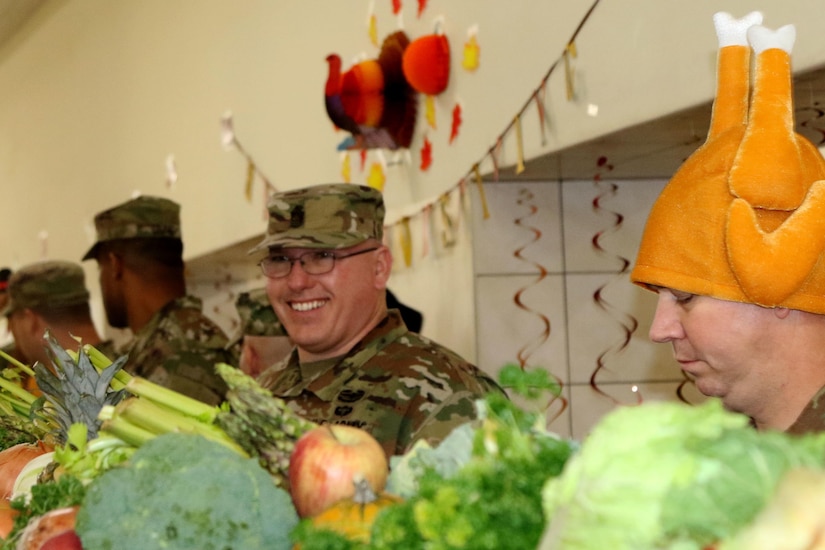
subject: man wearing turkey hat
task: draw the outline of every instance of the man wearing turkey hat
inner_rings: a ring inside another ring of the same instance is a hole
[[[707,141],[686,161],[664,189],[649,214],[631,281],[659,293],[658,302],[650,333],[651,340],[672,344],[675,359],[704,395],[719,398],[727,409],[748,415],[757,429],[800,433],[825,430],[825,161],[814,145],[793,131],[790,56],[796,29],[789,25],[773,31],[761,26],[762,16],[756,11],[738,20],[723,12],[714,16],[719,42],[716,97]],[[755,56],[752,97],[750,87],[750,52]]]
[[[436,444],[457,426],[476,417],[475,401],[490,391],[502,391],[492,379],[447,348],[408,330],[397,309],[387,310],[385,293],[392,266],[392,252],[382,243],[384,208],[383,195],[373,188],[352,184],[326,184],[276,194],[269,200],[269,225],[263,241],[254,249],[268,253],[259,265],[267,279],[266,291],[271,305],[295,345],[290,355],[258,376],[259,383],[287,402],[299,414],[315,422],[354,425],[371,433],[379,442],[388,456],[405,453],[418,439]]]

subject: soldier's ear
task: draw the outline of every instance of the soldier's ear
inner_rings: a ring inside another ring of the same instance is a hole
[[[377,251],[377,258],[375,264],[375,268],[376,284],[378,288],[385,288],[391,272],[393,260],[392,254],[388,247],[382,245]]]
[[[111,250],[106,252],[106,257],[109,264],[112,276],[116,279],[122,278],[123,273],[125,265],[123,257],[119,254]]]

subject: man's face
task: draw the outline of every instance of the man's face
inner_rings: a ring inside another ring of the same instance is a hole
[[[728,409],[754,416],[777,386],[782,383],[781,376],[772,366],[777,363],[771,359],[777,354],[783,354],[782,343],[775,335],[780,322],[775,310],[744,303],[732,302],[665,288],[658,288],[658,303],[649,334],[652,341],[672,344],[674,356],[683,371],[693,379],[699,391],[708,396],[720,398]]]
[[[128,327],[128,319],[125,298],[121,286],[116,278],[114,266],[114,259],[112,254],[102,249],[97,253],[96,260],[98,264],[99,272],[99,281],[104,308],[109,325],[115,328],[123,329]]]
[[[299,261],[294,262],[288,276],[275,279],[268,278],[266,287],[268,297],[276,313],[299,350],[299,355],[302,361],[318,360],[343,355],[380,321],[386,313],[384,291],[391,267],[391,255],[388,249],[375,243],[366,242],[349,248],[329,252],[344,255],[378,246],[376,250],[355,256],[336,260],[332,271],[318,275],[308,274]],[[290,248],[270,251],[270,256],[282,256],[294,259],[306,253],[318,252],[318,249]]]
[[[31,310],[23,309],[17,309],[8,316],[8,326],[13,336],[16,348],[23,357],[25,363],[31,366],[38,361],[47,365],[49,364],[47,355],[45,349],[46,344],[43,338],[44,332],[40,331],[41,324],[36,316]]]

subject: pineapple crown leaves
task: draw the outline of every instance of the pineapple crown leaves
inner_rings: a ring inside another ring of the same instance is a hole
[[[43,393],[47,403],[54,408],[59,431],[56,438],[61,442],[65,442],[70,425],[80,422],[87,426],[89,439],[96,438],[100,423],[98,416],[102,407],[106,405],[115,405],[125,397],[125,390],[112,390],[110,385],[115,375],[125,364],[127,357],[123,356],[101,371],[97,370],[81,345],[75,359],[47,332],[44,336],[53,370],[40,363],[33,365],[38,386]]]

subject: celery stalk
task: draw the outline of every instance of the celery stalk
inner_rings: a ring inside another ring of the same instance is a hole
[[[118,438],[130,445],[137,447],[153,439],[157,434],[136,425],[121,417],[115,416],[104,421],[98,433],[101,434],[109,434]]]
[[[126,386],[126,390],[132,394],[165,406],[180,413],[197,419],[209,424],[213,423],[218,413],[218,408],[189,397],[139,377],[132,377]]]
[[[14,397],[30,405],[36,400],[36,397],[16,383],[9,381],[4,378],[0,377],[0,389],[5,390]]]
[[[19,369],[25,373],[30,376],[34,376],[35,374],[33,370],[29,367],[7,353],[0,349],[0,356],[15,367]]]

